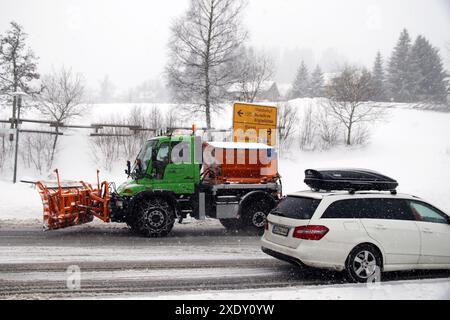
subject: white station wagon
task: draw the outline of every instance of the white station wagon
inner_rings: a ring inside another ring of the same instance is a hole
[[[292,194],[285,197],[268,217],[262,243],[262,251],[279,259],[305,266],[345,271],[352,282],[367,282],[378,270],[382,272],[421,269],[450,269],[450,217],[441,210],[415,196],[385,192],[350,192],[346,191],[328,192],[306,191]]]

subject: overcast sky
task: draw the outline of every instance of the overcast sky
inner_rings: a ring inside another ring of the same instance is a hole
[[[171,21],[188,7],[189,0],[0,0],[0,33],[7,29],[9,21],[15,20],[24,26],[29,36],[31,46],[40,58],[40,70],[44,73],[63,64],[85,74],[89,83],[94,87],[107,73],[116,85],[123,88],[136,85],[146,80],[160,76],[164,67],[167,51],[166,47]],[[245,15],[245,24],[249,30],[252,43],[279,58],[287,53],[307,53],[310,63],[319,63],[325,52],[333,52],[351,62],[371,65],[377,49],[385,55],[389,54],[403,27],[408,28],[413,37],[422,34],[445,53],[445,44],[450,41],[450,0],[303,0],[250,0]],[[284,60],[284,69],[294,70],[299,62],[289,60],[287,68]],[[284,79],[288,76],[281,76],[282,70],[278,78]]]

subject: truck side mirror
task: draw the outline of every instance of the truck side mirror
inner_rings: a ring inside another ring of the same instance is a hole
[[[138,160],[137,158],[136,163],[139,173],[142,173],[143,168],[142,167],[142,162],[139,158]]]
[[[129,178],[131,174],[131,162],[129,161],[127,161],[127,169],[125,170],[125,174],[126,173]]]

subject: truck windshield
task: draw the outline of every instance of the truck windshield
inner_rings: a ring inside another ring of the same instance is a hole
[[[137,158],[137,160],[140,160],[141,164],[142,173],[148,172],[147,171],[147,169],[150,162],[152,158],[153,151],[157,145],[157,141],[155,140],[151,140],[147,142],[141,150]],[[136,166],[133,171],[137,172],[137,161],[136,162]]]

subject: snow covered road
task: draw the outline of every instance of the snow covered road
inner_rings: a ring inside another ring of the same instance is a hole
[[[284,291],[287,299],[301,298],[302,290],[321,289],[318,285],[325,285],[348,290],[342,275],[337,273],[316,271],[303,271],[288,264],[271,258],[262,253],[259,248],[259,237],[251,234],[228,234],[215,220],[177,225],[172,236],[164,239],[146,239],[137,237],[121,225],[105,225],[95,224],[51,232],[42,232],[39,224],[30,222],[22,225],[0,222],[0,299],[19,298],[114,298],[123,297],[159,299],[160,298],[188,299],[192,296],[202,295],[227,299],[236,293],[239,298],[272,298],[281,297]],[[427,287],[426,291],[446,297],[450,272],[415,273],[390,274],[385,276],[385,281],[425,278],[442,278],[434,291]],[[79,287],[69,289],[73,266],[80,269]],[[392,298],[401,297],[396,290]]]

